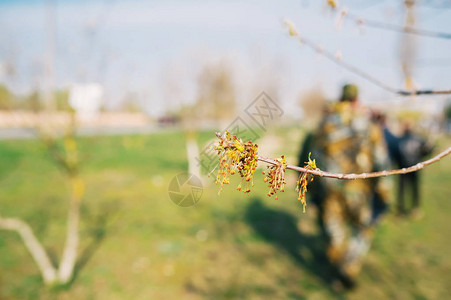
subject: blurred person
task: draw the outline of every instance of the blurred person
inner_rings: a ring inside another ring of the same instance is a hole
[[[349,288],[354,287],[357,276],[361,268],[363,258],[369,249],[372,239],[374,226],[379,218],[386,209],[389,192],[386,178],[375,178],[363,180],[342,180],[316,177],[309,188],[308,198],[319,208],[319,223],[327,242],[327,257],[337,270],[337,279],[333,284]],[[343,87],[342,95],[338,102],[328,105],[325,110],[323,118],[318,128],[306,136],[300,155],[300,164],[304,165],[310,152],[312,158],[316,159],[319,168],[333,173],[359,173],[379,171],[386,169],[388,162],[388,156],[381,128],[369,110],[361,105],[358,100],[358,87],[349,83]]]
[[[420,162],[427,156],[432,153],[433,146],[420,136],[414,133],[411,123],[407,122],[403,122],[403,131],[402,136],[398,137],[391,133],[388,128],[384,125],[384,135],[390,150],[390,155],[392,162],[396,168],[407,168]],[[422,218],[422,213],[420,209],[420,189],[419,185],[420,179],[420,171],[399,175],[397,202],[397,210],[398,214],[403,215],[409,213],[416,219]],[[411,209],[406,209],[405,201],[406,191],[410,191],[412,203]]]

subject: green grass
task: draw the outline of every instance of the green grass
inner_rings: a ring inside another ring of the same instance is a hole
[[[323,243],[315,235],[314,209],[310,206],[304,215],[292,189],[280,195],[278,201],[265,196],[267,191],[257,174],[256,185],[250,197],[236,191],[233,184],[218,197],[216,185],[206,185],[201,201],[194,207],[180,208],[169,200],[167,188],[172,177],[187,170],[183,133],[176,132],[143,136],[122,136],[85,138],[79,139],[79,146],[85,158],[82,175],[86,180],[87,188],[82,210],[81,238],[82,266],[71,286],[54,290],[44,288],[37,269],[17,234],[0,230],[0,299],[226,299],[231,298],[249,299],[322,299],[326,298],[373,299],[389,298],[404,299],[448,299],[451,295],[451,260],[449,256],[451,224],[449,217],[451,210],[451,159],[447,158],[423,171],[424,219],[416,222],[388,214],[377,230],[374,242],[359,278],[359,287],[350,293],[335,295],[323,279],[328,277],[322,258]],[[18,216],[29,222],[55,262],[60,257],[64,240],[68,185],[62,173],[51,161],[44,147],[37,141],[0,141],[0,211],[3,216]],[[276,152],[294,158],[302,133],[292,129],[288,131],[277,131],[284,141]],[[204,144],[215,135],[211,131],[199,134],[200,143]],[[294,186],[295,173],[287,179]],[[444,138],[442,148],[451,141]]]

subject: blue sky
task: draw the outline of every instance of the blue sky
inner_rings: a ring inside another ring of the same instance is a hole
[[[341,51],[344,60],[355,65],[378,78],[396,87],[403,87],[399,58],[400,34],[367,27],[360,28],[348,19],[339,31],[334,26],[336,15],[327,8],[324,1],[215,1],[118,1],[56,1],[56,50],[55,54],[56,84],[61,87],[84,82],[99,82],[106,87],[109,105],[117,104],[127,94],[136,95],[150,113],[157,114],[168,108],[176,107],[182,103],[192,103],[196,98],[198,73],[206,65],[221,61],[231,69],[237,86],[238,100],[243,103],[250,102],[259,90],[277,87],[280,92],[276,95],[286,108],[295,106],[299,94],[315,86],[321,86],[329,97],[336,97],[341,83],[355,82],[361,86],[362,99],[366,101],[395,100],[394,96],[320,57],[288,36],[281,22],[285,18],[292,20],[302,35],[308,37],[332,52]],[[48,23],[49,1],[0,1],[0,64],[14,64],[17,71],[14,77],[0,74],[0,79],[18,91],[25,92],[44,83],[44,64],[48,46]],[[414,79],[420,88],[451,88],[451,40],[419,37]],[[341,5],[362,17],[394,24],[403,24],[403,11],[399,1],[355,1],[340,1]],[[451,33],[451,10],[439,9],[422,6],[418,9],[418,27]]]

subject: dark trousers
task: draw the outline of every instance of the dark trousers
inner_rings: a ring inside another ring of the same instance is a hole
[[[406,212],[405,199],[405,194],[408,194],[411,190],[412,200],[412,209],[418,208],[420,204],[419,185],[419,172],[411,172],[413,173],[404,174],[399,176],[398,202],[398,212],[402,213]]]

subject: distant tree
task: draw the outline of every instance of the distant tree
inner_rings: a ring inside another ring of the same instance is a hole
[[[61,89],[63,90],[58,90],[54,92],[54,96],[56,108],[59,111],[73,111],[73,108],[70,106],[69,101],[69,90],[67,89]]]
[[[305,120],[304,124],[314,127],[318,123],[321,118],[325,104],[325,96],[320,88],[314,88],[309,90],[303,94],[299,98],[299,104],[303,111],[303,119]]]
[[[202,70],[198,80],[198,97],[195,110],[196,109],[202,119],[216,120],[220,122],[229,120],[236,115],[236,106],[235,91],[230,70],[222,63],[219,64],[207,66]]]
[[[26,96],[21,99],[21,100],[18,104],[18,108],[30,111],[37,112],[38,112],[43,109],[43,106],[41,100],[41,96],[39,92],[35,90]]]
[[[182,107],[180,111],[180,115],[182,122],[183,129],[185,133],[186,148],[188,163],[188,172],[200,177],[201,173],[199,162],[199,147],[197,143],[197,131],[201,125],[201,121],[205,120],[219,122],[219,124],[226,122],[235,116],[236,107],[235,94],[235,89],[233,84],[231,72],[223,63],[208,65],[202,69],[198,79],[198,95],[196,104]]]
[[[14,96],[5,85],[1,84],[0,85],[0,110],[8,110],[13,109],[14,105]]]
[[[0,229],[9,230],[17,232],[36,263],[41,273],[43,280],[46,285],[61,285],[68,284],[73,278],[79,250],[79,234],[80,212],[81,204],[84,197],[85,185],[84,179],[80,175],[80,159],[75,134],[76,125],[74,111],[70,111],[70,122],[67,124],[52,124],[52,111],[48,110],[40,116],[44,118],[37,129],[40,138],[45,145],[54,163],[59,167],[66,178],[70,186],[70,191],[68,199],[68,211],[67,220],[66,239],[61,259],[57,267],[53,264],[48,253],[43,245],[37,238],[31,226],[22,219],[13,217],[7,217],[0,214]],[[66,93],[58,93],[54,96],[59,96],[59,107],[66,110],[67,98]]]
[[[137,95],[134,93],[128,93],[124,98],[120,107],[120,111],[125,112],[133,113],[142,112],[142,108],[140,107]]]
[[[20,109],[29,111],[38,112],[44,109],[44,105],[42,101],[42,97],[41,93],[37,90],[33,90],[32,92],[25,96],[17,99],[12,105],[12,108],[16,109]],[[62,90],[57,90],[53,92],[53,96],[55,101],[55,107],[57,111],[61,111],[72,112],[73,110],[69,103],[69,91],[66,89],[60,89]]]

